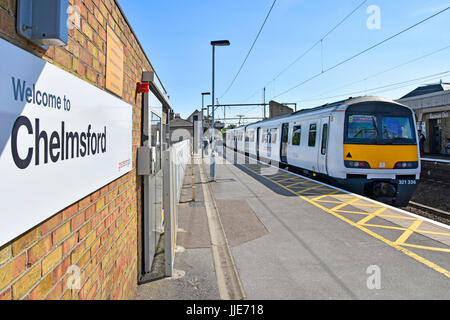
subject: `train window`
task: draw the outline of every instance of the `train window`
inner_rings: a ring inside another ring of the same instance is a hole
[[[278,129],[274,128],[275,129],[271,129],[270,132],[271,139],[270,143],[275,144],[277,141],[277,133]]]
[[[324,124],[323,126],[322,135],[322,141],[321,150],[321,154],[324,155],[326,154],[327,145],[328,135],[328,124]]]
[[[377,139],[377,117],[374,115],[348,115],[348,123],[347,138],[350,139],[369,139],[367,140]]]
[[[404,117],[390,117],[386,116],[382,118],[382,138],[388,140],[400,140],[398,141],[407,140],[412,140],[414,139],[413,135],[413,131],[410,119],[411,118],[406,116]]]
[[[255,134],[254,130],[250,130],[248,133],[249,137],[249,142],[254,142]]]
[[[309,133],[308,146],[310,147],[314,147],[316,143],[317,127],[317,125],[315,124],[311,124],[310,127]]]
[[[262,141],[263,143],[267,143],[268,141],[268,136],[267,131],[263,131],[262,134]]]
[[[294,126],[293,129],[292,141],[292,145],[300,145],[301,137],[301,126]]]

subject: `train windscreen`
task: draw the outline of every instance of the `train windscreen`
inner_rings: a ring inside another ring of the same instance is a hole
[[[416,145],[416,137],[414,129],[413,115],[409,109],[394,104],[384,103],[363,103],[348,108],[346,113],[344,139],[344,143],[349,144],[391,144]]]

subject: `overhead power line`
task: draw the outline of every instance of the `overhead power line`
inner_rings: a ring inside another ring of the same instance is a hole
[[[266,87],[277,79],[284,73],[297,63],[299,61],[311,51],[318,45],[323,43],[323,39],[324,40],[333,32],[347,20],[360,8],[368,1],[364,0],[348,14],[334,26],[323,36],[318,40],[310,47],[300,55],[293,61],[288,65],[271,80],[267,82],[264,86],[265,87]],[[253,95],[246,100],[248,100],[256,94],[260,89],[258,89]]]
[[[343,97],[348,97],[352,96],[356,94],[366,93],[370,92],[375,93],[399,89],[404,87],[409,86],[417,82],[421,82],[425,80],[431,80],[445,76],[450,75],[450,70],[438,73],[417,78],[400,82],[393,83],[386,85],[373,88],[364,90],[356,91],[348,93],[332,96],[321,98],[304,100],[301,102],[310,102],[324,100],[333,99]]]
[[[408,31],[416,27],[437,16],[445,12],[450,9],[450,6],[432,15],[401,31],[385,39],[354,55],[348,58],[325,70],[307,79],[292,87],[273,97],[273,99],[283,95],[301,86],[330,71],[344,64],[377,47]]]
[[[363,78],[346,84],[325,92],[317,96],[317,98],[314,97],[309,99],[303,100],[301,101],[313,101],[320,100],[323,99],[318,97],[333,92],[335,92],[341,89],[346,88],[355,84],[360,83],[367,80],[378,76],[394,70],[410,64],[424,59],[431,56],[448,49],[450,48],[450,45],[447,45],[447,46],[416,58],[389,68],[371,75],[367,76]]]
[[[250,48],[247,54],[238,71],[230,84],[220,98],[221,98],[227,94],[227,93],[233,85],[235,81],[240,73],[248,58],[252,50],[262,31],[275,4],[277,0],[274,0],[271,7],[270,8],[262,25],[259,30],[259,31]]]

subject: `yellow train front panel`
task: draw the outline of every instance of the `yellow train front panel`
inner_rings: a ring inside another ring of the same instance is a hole
[[[371,169],[394,169],[395,164],[398,162],[415,162],[419,161],[418,151],[416,145],[370,145],[348,144],[344,144],[344,160],[349,161],[364,161],[368,163]]]

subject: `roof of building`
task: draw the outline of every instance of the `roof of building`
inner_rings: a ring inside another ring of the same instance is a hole
[[[417,88],[401,98],[402,99],[404,99],[419,96],[443,91],[450,90],[450,83],[441,83],[443,82],[436,84],[432,84],[421,86]]]
[[[192,127],[193,125],[193,123],[189,121],[180,118],[176,118],[172,120],[170,120],[170,127]]]

